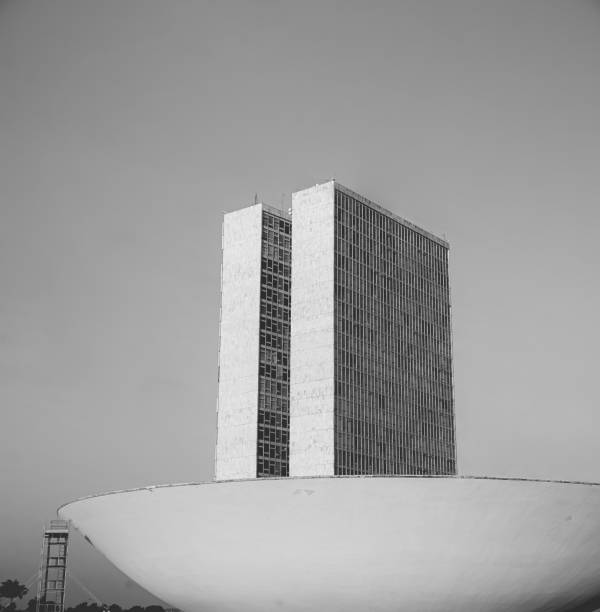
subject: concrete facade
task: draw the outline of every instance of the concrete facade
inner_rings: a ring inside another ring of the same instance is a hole
[[[291,329],[290,407],[290,476],[330,475],[334,473],[334,320],[334,181],[292,194],[293,237],[292,242],[292,296]]]
[[[221,302],[217,423],[217,437],[215,461],[215,478],[219,480],[256,477],[258,375],[259,346],[261,263],[262,203],[224,215],[222,246]]]

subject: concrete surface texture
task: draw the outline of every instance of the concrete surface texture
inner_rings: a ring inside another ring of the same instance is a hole
[[[187,611],[258,611],[399,612],[586,612],[600,607],[600,486],[594,484],[523,480],[441,477],[326,477],[251,480],[151,487],[96,496],[73,502],[59,509],[59,517],[71,520],[93,545],[128,576],[166,602]]]
[[[256,476],[258,365],[259,346],[262,204],[257,204],[225,215],[223,225],[222,247],[223,251],[221,282],[222,296],[220,319],[218,418],[215,466],[216,479],[251,478]]]
[[[292,280],[290,398],[290,476],[319,475],[334,475],[334,232],[334,203],[335,183],[330,181],[292,194],[293,226],[292,253]]]

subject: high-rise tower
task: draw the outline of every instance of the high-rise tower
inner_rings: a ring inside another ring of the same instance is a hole
[[[223,258],[222,262],[218,417],[215,474],[217,480],[289,475],[289,364],[290,342],[291,224],[289,216],[262,203],[224,215],[222,240]]]
[[[332,180],[292,195],[293,240],[291,217],[262,204],[224,215],[223,236],[222,297],[220,333],[218,428],[216,462],[216,479],[280,476],[378,474],[454,474],[456,470],[451,355],[450,309],[447,242],[413,225]]]
[[[292,206],[294,227],[292,281],[290,428],[290,475],[413,474],[454,474],[456,470],[451,356],[450,307],[447,242],[413,225],[332,180],[293,194]]]

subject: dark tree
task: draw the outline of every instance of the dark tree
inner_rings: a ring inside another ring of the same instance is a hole
[[[31,598],[28,602],[26,607],[25,612],[35,612],[37,608],[37,597],[33,598]]]
[[[27,594],[28,590],[26,586],[22,584],[17,580],[5,580],[0,586],[0,598],[5,598],[10,600],[10,607],[11,609],[15,607],[13,604],[15,598],[21,599]]]

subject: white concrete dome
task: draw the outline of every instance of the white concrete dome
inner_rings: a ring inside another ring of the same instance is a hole
[[[121,571],[163,600],[186,611],[269,612],[273,610],[343,612],[557,612],[593,610],[600,607],[600,485],[546,481],[447,477],[328,477],[249,480],[151,487],[96,496],[63,505],[58,515],[69,520]]]

